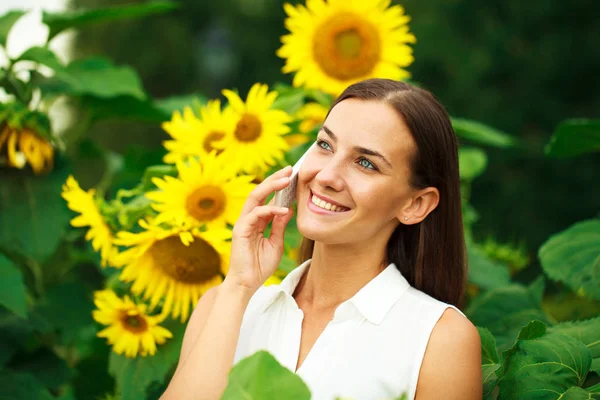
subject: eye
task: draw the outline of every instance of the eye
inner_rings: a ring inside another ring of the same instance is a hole
[[[378,170],[376,166],[366,158],[362,157],[361,157],[358,162],[359,165],[364,169],[370,169],[376,171]]]
[[[329,144],[325,141],[321,139],[317,139],[317,146],[322,148],[326,150],[330,149],[330,148]],[[325,145],[329,148],[324,147],[322,146]]]

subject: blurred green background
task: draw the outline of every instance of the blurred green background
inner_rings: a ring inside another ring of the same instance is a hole
[[[418,39],[414,48],[415,62],[409,68],[413,80],[434,93],[453,116],[479,120],[520,138],[527,144],[527,150],[510,152],[488,147],[489,164],[486,173],[474,182],[471,201],[481,218],[474,226],[475,237],[483,239],[491,235],[502,242],[523,243],[533,256],[550,233],[561,231],[577,221],[596,216],[600,202],[600,153],[561,160],[544,157],[543,150],[559,120],[578,117],[598,118],[600,108],[600,51],[600,25],[597,20],[600,3],[587,0],[561,1],[557,0],[531,1],[513,0],[484,2],[472,0],[425,1],[408,0],[400,2],[412,18],[409,26]],[[140,72],[144,86],[154,98],[196,92],[210,98],[219,96],[221,88],[234,87],[245,93],[254,82],[291,82],[291,76],[283,76],[280,71],[285,62],[274,54],[284,33],[282,0],[225,0],[215,1],[183,0],[181,8],[167,15],[88,28],[80,33],[76,42],[75,57],[94,54],[107,56],[119,64],[129,64]],[[161,141],[167,136],[157,125],[133,123],[105,123],[95,126],[90,136],[101,147],[158,160]],[[111,0],[74,0],[75,6],[96,7],[125,3]]]

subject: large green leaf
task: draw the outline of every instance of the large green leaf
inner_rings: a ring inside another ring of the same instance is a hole
[[[39,400],[50,400],[54,399],[47,390],[33,375],[25,373],[16,373],[12,371],[4,369],[5,370],[0,369],[0,399],[21,400],[30,400],[34,399]]]
[[[17,61],[32,61],[46,66],[56,71],[64,71],[65,67],[54,52],[48,48],[44,47],[32,47],[26,50],[18,57]]]
[[[22,318],[26,318],[27,314],[26,288],[23,282],[23,278],[20,270],[13,265],[13,263],[0,253],[0,305],[4,306]]]
[[[25,13],[25,11],[15,10],[14,11],[10,11],[0,17],[0,46],[6,47],[7,39],[10,30],[17,20],[21,18]]]
[[[572,337],[580,341],[588,348],[593,359],[591,369],[600,375],[600,317],[593,318],[583,321],[570,321],[557,324],[553,327],[549,328],[549,332],[561,333]]]
[[[563,157],[575,156],[583,153],[600,151],[600,120],[578,119],[565,120],[556,128],[550,141],[545,148],[545,153],[550,156]]]
[[[487,165],[487,156],[485,152],[479,148],[469,147],[461,147],[458,152],[459,158],[459,162],[460,178],[467,181],[471,181],[482,174],[485,170]]]
[[[496,341],[490,331],[485,328],[477,327],[481,340],[482,375],[483,379],[483,388],[484,396],[488,396],[493,390],[496,387],[498,379],[496,372],[501,366],[496,346]]]
[[[96,23],[135,18],[139,18],[154,14],[161,14],[173,10],[178,6],[175,3],[162,1],[163,2],[150,2],[142,4],[118,6],[88,10],[80,10],[57,13],[43,12],[43,22],[50,27],[49,40],[65,29],[82,27]]]
[[[468,278],[470,282],[485,290],[508,286],[510,283],[510,276],[508,268],[504,265],[492,260],[475,244],[467,244],[468,256]]]
[[[146,96],[137,72],[128,66],[116,66],[108,60],[100,57],[93,57],[88,59],[77,60],[65,67],[55,69],[56,74],[50,78],[39,76],[32,83],[40,87],[44,95],[57,95],[64,94],[74,96],[92,96],[104,99],[109,99],[121,96],[129,96],[139,100],[145,100]],[[45,55],[41,51],[35,55],[41,58],[45,57],[47,62],[52,56]]]
[[[517,139],[501,131],[486,125],[480,122],[461,118],[452,118],[451,121],[457,136],[478,143],[503,148],[516,147],[518,143]]]
[[[5,169],[0,171],[0,246],[35,259],[40,262],[52,254],[58,245],[72,215],[61,196],[61,186],[65,181],[70,171],[69,167],[61,162],[57,162],[55,168],[49,175],[41,176],[34,176],[27,170],[9,170]]]
[[[124,96],[126,95],[108,98],[103,98],[91,96],[82,96],[81,101],[82,106],[86,108],[91,113],[92,121],[97,122],[103,120],[135,120],[153,123],[159,123],[171,119],[171,114],[167,112],[150,99],[139,99],[133,96]]]
[[[241,399],[252,400],[277,400],[282,398],[282,394],[285,393],[285,398],[291,400],[307,400],[311,397],[310,392],[307,386],[300,377],[281,365],[271,354],[265,351],[260,351],[240,361],[230,371],[228,383],[227,387],[222,397],[222,400],[237,400]]]
[[[153,356],[130,358],[124,356],[111,353],[109,360],[109,372],[116,380],[120,400],[141,400],[146,398],[146,392],[153,382],[163,383],[168,374],[174,367],[179,356],[184,329],[184,325],[176,321],[170,321],[164,326],[172,332],[174,338],[168,339],[164,345],[159,345],[156,354]]]
[[[543,269],[551,279],[563,282],[579,295],[595,299],[600,299],[600,218],[577,223],[566,230],[551,237],[542,245],[538,253]]]
[[[521,327],[527,324],[532,320],[538,320],[547,321],[547,318],[539,306],[538,300],[532,290],[517,284],[493,289],[475,298],[466,309],[466,313],[475,325],[489,329],[496,339],[498,348],[503,350],[512,345]]]
[[[585,380],[591,364],[591,356],[589,351],[583,343],[569,336],[558,333],[548,333],[542,321],[534,321],[523,328],[515,345],[509,350],[503,353],[504,358],[503,373],[499,381],[500,391],[500,398],[522,398],[546,400],[555,400],[568,391],[571,387],[580,387]]]

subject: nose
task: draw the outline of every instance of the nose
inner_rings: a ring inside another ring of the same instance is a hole
[[[343,172],[343,166],[341,162],[334,157],[330,157],[328,160],[324,161],[319,172],[316,175],[314,179],[323,189],[330,189],[339,192],[343,190],[345,183]]]

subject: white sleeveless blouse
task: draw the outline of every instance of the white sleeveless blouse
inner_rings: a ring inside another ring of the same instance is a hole
[[[374,400],[393,399],[406,391],[409,400],[414,399],[420,367],[431,332],[446,308],[451,307],[460,312],[456,307],[437,300],[411,286],[392,262],[388,267],[363,287],[351,298],[338,306],[332,319],[318,338],[297,372],[309,387],[313,400],[334,400],[337,396],[355,400]],[[308,260],[295,269],[278,285],[262,287],[253,295],[243,317],[234,363],[261,350],[269,351],[284,366],[294,372],[299,354],[303,314],[292,295],[300,279],[310,264]]]

